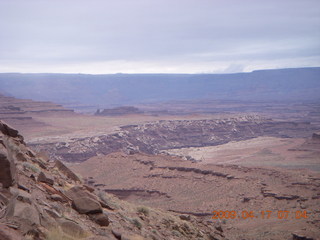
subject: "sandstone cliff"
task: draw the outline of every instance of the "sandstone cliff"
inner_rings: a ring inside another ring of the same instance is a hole
[[[119,131],[115,133],[82,138],[60,139],[59,142],[35,142],[31,145],[39,150],[44,150],[48,152],[52,159],[56,159],[73,162],[81,162],[98,155],[105,155],[114,152],[122,151],[128,153],[141,152],[149,154],[156,154],[163,150],[191,147],[196,147],[213,146],[227,143],[231,141],[239,141],[254,138],[260,136],[272,136],[285,138],[292,137],[306,137],[311,135],[314,130],[314,126],[307,122],[302,122],[298,123],[294,122],[276,121],[255,115],[246,115],[246,116],[218,119],[190,120],[162,120],[136,125],[129,125],[120,127]]]

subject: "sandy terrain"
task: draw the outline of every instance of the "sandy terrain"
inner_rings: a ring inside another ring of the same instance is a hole
[[[114,153],[107,156],[97,156],[79,164],[75,164],[71,167],[81,174],[88,183],[102,190],[134,203],[146,205],[177,212],[190,214],[201,217],[209,221],[220,221],[225,229],[227,237],[232,240],[247,239],[272,239],[276,240],[289,239],[293,231],[306,229],[311,233],[320,234],[318,203],[320,194],[320,175],[304,170],[269,169],[253,167],[241,167],[233,165],[221,166],[209,164],[200,164],[182,160],[176,157],[147,155],[140,154],[128,155],[121,153]],[[219,211],[237,211],[237,219],[212,219],[214,210]],[[309,214],[307,219],[296,219],[295,215],[296,211],[305,211]],[[289,219],[278,219],[277,213],[284,210],[290,211]],[[242,211],[254,212],[254,218],[242,219]],[[272,211],[272,215],[269,219],[261,217],[261,211]]]
[[[244,166],[276,167],[291,168],[307,168],[311,170],[320,171],[320,153],[311,157],[306,155],[306,153],[302,151],[291,151],[305,142],[305,139],[301,139],[266,137],[259,137],[252,139],[243,141],[233,142],[217,146],[213,146],[198,148],[190,148],[174,149],[166,151],[171,154],[181,156],[189,156],[204,164],[233,164]]]

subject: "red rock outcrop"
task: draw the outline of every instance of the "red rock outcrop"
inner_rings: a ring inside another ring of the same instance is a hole
[[[17,175],[16,172],[16,168],[14,158],[17,157],[17,153],[13,151],[12,146],[13,142],[18,144],[23,143],[23,137],[17,133],[19,132],[0,120],[0,183],[3,187],[7,188],[14,185],[16,182]]]

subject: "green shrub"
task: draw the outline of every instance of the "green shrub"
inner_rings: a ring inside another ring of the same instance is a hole
[[[172,235],[177,237],[181,237],[181,233],[180,232],[176,230],[172,230]]]
[[[149,209],[147,207],[141,206],[142,207],[138,207],[137,212],[142,214],[146,216],[149,216]]]
[[[41,170],[35,165],[28,162],[23,162],[22,164],[24,168],[29,170],[35,173],[39,173]]]
[[[115,209],[119,209],[121,207],[118,204],[109,197],[108,198],[106,193],[102,191],[98,191],[98,194],[97,195],[101,201],[110,207]]]
[[[132,218],[131,223],[139,229],[143,228],[142,227],[142,224],[140,223],[138,219],[133,219]]]

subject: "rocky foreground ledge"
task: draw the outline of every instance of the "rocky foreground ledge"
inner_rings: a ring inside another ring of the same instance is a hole
[[[81,239],[96,240],[111,239],[133,240],[146,239],[205,239],[220,240],[225,239],[223,230],[220,226],[209,221],[205,221],[189,215],[177,215],[143,206],[137,206],[118,199],[111,195],[99,191],[82,183],[81,177],[74,173],[61,161],[49,163],[32,150],[26,146],[23,138],[17,131],[0,120],[0,240],[15,240],[22,239],[53,240],[64,239],[68,240]]]

